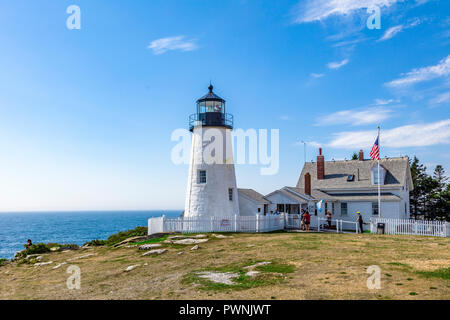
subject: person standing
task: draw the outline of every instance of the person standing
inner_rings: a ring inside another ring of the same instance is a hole
[[[358,210],[357,214],[357,218],[356,222],[360,223],[359,224],[359,228],[361,233],[365,232],[363,230],[363,219],[360,212]]]
[[[329,230],[330,228],[331,230],[332,217],[331,213],[328,209],[327,212],[326,217],[327,221]]]
[[[306,231],[309,231],[310,229],[310,219],[311,217],[308,211],[306,211],[303,216],[304,223],[306,228]]]

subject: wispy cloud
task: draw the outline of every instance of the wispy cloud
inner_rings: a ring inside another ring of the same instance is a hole
[[[387,105],[394,102],[397,102],[397,100],[393,99],[375,99],[375,105]]]
[[[450,102],[450,91],[448,92],[442,93],[440,94],[435,98],[431,100],[431,103],[435,104],[439,104],[443,103]]]
[[[387,86],[392,87],[402,87],[412,85],[417,83],[431,80],[436,78],[445,77],[450,75],[450,55],[443,59],[436,65],[415,69],[403,75],[399,78],[390,82],[386,83]]]
[[[399,26],[395,26],[388,29],[384,34],[378,41],[385,41],[392,38],[399,33],[404,29],[404,26],[402,25],[397,25]]]
[[[416,124],[403,126],[387,130],[382,130],[380,140],[381,147],[393,147],[397,148],[412,147],[422,147],[450,143],[450,119],[440,121],[426,124]],[[368,148],[372,146],[377,134],[375,129],[370,131],[363,131],[343,132],[335,134],[333,140],[326,145],[331,147],[351,149],[356,148]]]
[[[317,78],[315,79],[323,77],[325,75],[322,73],[311,73],[311,77],[313,78]]]
[[[349,124],[355,126],[371,124],[378,124],[382,121],[390,117],[393,111],[390,109],[383,107],[372,107],[363,110],[359,109],[344,110],[322,117],[318,118],[316,124],[319,125],[332,125]]]
[[[152,50],[155,55],[159,55],[171,50],[190,51],[196,50],[198,47],[196,43],[197,39],[186,39],[186,37],[182,35],[172,37],[162,38],[152,41],[148,47],[148,48]]]
[[[408,29],[416,26],[420,24],[422,22],[418,19],[414,19],[412,22],[406,25],[400,25],[394,26],[388,29],[378,41],[385,41],[390,39],[397,35],[399,33],[406,29]]]
[[[280,118],[280,120],[286,121],[290,120],[290,117],[287,115],[281,115]]]
[[[346,16],[354,13],[360,10],[366,9],[373,6],[377,6],[381,8],[385,7],[389,7],[399,2],[404,2],[404,0],[307,0],[301,2],[296,6],[294,22],[297,23],[305,23],[324,20],[332,16]]]
[[[347,59],[345,59],[339,62],[331,62],[327,64],[327,67],[330,69],[338,69],[342,67],[347,64],[348,64],[349,60]]]

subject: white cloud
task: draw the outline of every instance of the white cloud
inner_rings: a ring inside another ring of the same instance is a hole
[[[311,77],[314,78],[320,78],[324,76],[324,74],[322,73],[318,74],[320,73],[311,73]]]
[[[422,147],[440,144],[450,144],[450,119],[440,121],[426,124],[416,124],[403,126],[392,129],[381,131],[380,142],[381,148],[386,147]],[[365,131],[343,132],[335,134],[333,139],[327,146],[335,148],[344,148],[348,149],[361,148],[370,148],[373,144],[376,138],[377,130]]]
[[[334,113],[321,118],[317,119],[317,125],[326,125],[349,124],[355,126],[360,125],[375,124],[373,123],[379,124],[383,120],[387,119],[391,116],[392,110],[384,107],[374,107],[363,110],[354,109],[352,110],[345,110]]]
[[[395,26],[388,29],[384,34],[378,41],[384,41],[392,38],[399,33],[404,29],[404,26],[402,25],[397,25],[399,26]]]
[[[339,62],[331,62],[327,64],[328,68],[331,69],[338,69],[347,64],[348,64],[349,60],[347,59],[345,59]]]
[[[281,117],[280,115],[280,120],[286,121],[290,120],[290,117],[286,115],[282,115]]]
[[[436,78],[443,77],[450,75],[450,55],[440,61],[437,65],[425,67],[413,70],[407,73],[402,75],[402,77],[385,84],[390,87],[401,87],[415,84],[421,82],[431,80]]]
[[[166,52],[171,50],[190,51],[196,50],[198,47],[196,43],[196,39],[185,39],[185,36],[177,36],[158,39],[151,42],[148,48],[153,50],[153,53],[156,55],[162,54]]]
[[[368,8],[373,6],[377,6],[381,8],[385,7],[389,7],[399,2],[404,2],[404,0],[306,0],[298,4],[295,11],[296,16],[294,20],[295,23],[305,23],[324,20],[332,16],[343,16],[352,14],[357,11]]]
[[[416,26],[420,24],[421,23],[420,19],[416,18],[410,23],[406,25],[399,25],[389,28],[378,41],[384,41],[388,40],[392,38],[402,31]]]
[[[389,104],[393,102],[397,102],[397,100],[391,99],[375,99],[375,105],[385,105]]]
[[[435,104],[439,104],[447,102],[450,102],[450,91],[448,92],[446,92],[439,95],[435,98],[430,101]]]

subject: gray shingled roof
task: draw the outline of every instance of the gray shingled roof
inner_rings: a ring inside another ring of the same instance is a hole
[[[375,192],[359,192],[337,193],[327,193],[323,191],[316,189],[312,189],[311,192],[312,200],[343,201],[376,201],[378,198],[378,194]],[[397,201],[402,200],[398,196],[388,192],[381,192],[381,201]],[[306,197],[310,196],[306,195],[303,188],[285,187],[296,192],[301,194]]]
[[[270,204],[271,202],[266,199],[265,199],[264,195],[261,194],[252,189],[243,189],[239,188],[238,191],[239,193],[244,195],[253,200],[259,203],[266,204]]]
[[[309,162],[305,164],[297,184],[297,188],[304,189],[304,176],[308,171],[311,176],[311,186],[314,197],[314,190],[318,190],[325,191],[333,189],[341,189],[364,188],[375,189],[378,187],[372,184],[371,177],[371,171],[372,167],[377,165],[377,161],[369,160],[360,161],[358,160],[351,160],[343,161],[325,161],[325,177],[322,181],[317,179],[317,162]],[[385,184],[381,188],[392,187],[402,187],[406,177],[411,191],[413,187],[412,184],[408,157],[402,157],[400,158],[393,158],[381,159],[380,163],[386,170]],[[350,175],[355,175],[354,181],[348,183],[347,178]]]

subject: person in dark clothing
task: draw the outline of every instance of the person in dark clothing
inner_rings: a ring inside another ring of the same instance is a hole
[[[363,219],[360,212],[358,210],[357,215],[357,221],[359,224],[359,228],[361,233],[365,232],[363,230]]]
[[[326,217],[328,224],[328,228],[331,229],[332,217],[331,213],[328,209],[327,211]]]
[[[28,239],[27,242],[26,247],[31,247],[32,246],[32,242],[31,239]]]

